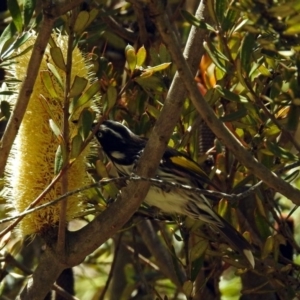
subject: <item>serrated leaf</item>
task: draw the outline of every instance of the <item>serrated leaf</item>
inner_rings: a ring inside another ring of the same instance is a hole
[[[86,78],[82,77],[76,75],[74,79],[73,83],[70,90],[69,97],[71,98],[80,96],[86,87],[88,83],[88,80]]]
[[[136,66],[137,60],[136,54],[134,49],[131,45],[127,45],[125,49],[125,54],[126,60],[128,64],[129,69],[132,71],[134,70]]]
[[[24,20],[24,27],[28,26],[33,15],[36,5],[36,0],[24,0],[24,6],[23,10]]]
[[[23,24],[22,16],[20,7],[17,0],[11,0],[7,1],[7,6],[9,10],[14,23],[17,30],[20,34],[22,32]]]
[[[64,71],[66,71],[66,66],[62,51],[61,52],[61,48],[57,47],[51,47],[50,49],[50,53],[53,61],[57,67]]]
[[[79,35],[86,27],[88,25],[90,16],[89,17],[89,12],[88,12],[84,10],[82,12],[81,10],[77,17],[75,23],[74,28],[74,32]]]
[[[142,66],[144,63],[146,58],[147,52],[146,54],[146,50],[144,46],[140,47],[136,55],[136,65],[138,66]]]
[[[58,97],[58,95],[55,89],[55,86],[53,82],[52,77],[49,71],[40,71],[40,76],[43,84],[47,90],[51,97],[52,98],[57,99]]]
[[[62,135],[61,131],[57,124],[51,119],[50,118],[49,123],[50,127],[53,132],[54,133],[56,137],[60,138]]]

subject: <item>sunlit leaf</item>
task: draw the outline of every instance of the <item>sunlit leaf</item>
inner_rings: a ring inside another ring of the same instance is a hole
[[[66,66],[65,62],[61,48],[57,47],[51,47],[50,49],[50,53],[53,61],[57,67],[64,71],[66,71]]]
[[[146,50],[144,46],[140,47],[136,55],[136,65],[138,66],[142,66],[144,63],[146,58],[147,52],[146,54]]]
[[[135,69],[137,63],[137,59],[136,54],[134,49],[131,45],[127,45],[125,49],[125,52],[126,60],[128,64],[129,69],[132,71]]]

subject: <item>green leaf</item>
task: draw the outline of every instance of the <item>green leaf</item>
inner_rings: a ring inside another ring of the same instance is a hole
[[[59,145],[55,154],[54,170],[54,174],[57,175],[61,170],[65,163],[66,159],[66,150],[64,145]]]
[[[49,123],[50,127],[53,132],[57,138],[58,137],[60,139],[62,135],[61,131],[57,124],[51,119],[50,118]]]
[[[51,73],[48,71],[40,71],[40,74],[42,82],[47,90],[51,97],[52,98],[57,99],[58,97],[58,95],[55,89],[55,86],[52,79]]]
[[[107,110],[109,110],[115,105],[117,98],[117,91],[115,87],[111,85],[110,85],[107,90]]]
[[[171,63],[165,63],[152,67],[150,67],[144,70],[142,74],[139,76],[143,78],[149,77],[153,75],[153,73],[161,71],[169,67]]]
[[[191,294],[192,296],[193,288],[193,282],[189,280],[187,281],[185,281],[182,287],[182,289],[185,295],[189,298],[190,298]]]
[[[80,77],[76,75],[73,82],[72,86],[70,90],[69,97],[71,98],[80,96],[86,87],[88,83],[88,80],[82,77]]]
[[[77,158],[81,152],[83,141],[80,135],[78,133],[76,136],[72,138],[71,145],[70,157],[70,161],[71,161]]]
[[[229,9],[223,22],[222,27],[223,30],[226,31],[230,30],[236,23],[237,21],[238,16],[239,18],[239,14],[236,10],[230,9]]]
[[[204,21],[197,18],[193,15],[187,11],[186,10],[182,10],[181,12],[183,16],[186,20],[190,24],[203,29],[209,30],[215,32],[215,29],[213,27],[206,23]]]
[[[219,92],[222,97],[230,101],[232,101],[242,103],[247,103],[249,102],[247,98],[243,96],[237,94],[225,89],[218,85],[214,88]]]
[[[23,24],[22,16],[20,8],[17,0],[9,0],[8,2],[7,0],[7,5],[14,23],[17,30],[20,34],[22,32]]]
[[[79,131],[83,141],[84,140],[89,136],[89,135],[91,131],[92,125],[95,118],[95,113],[87,108],[85,108],[81,113],[79,121],[80,125],[81,125]]]
[[[252,62],[251,58],[256,41],[255,35],[251,33],[247,33],[242,43],[240,54],[241,63],[242,69],[247,73],[244,75],[248,76],[249,73],[251,68],[251,62]]]
[[[34,12],[36,5],[36,0],[24,0],[24,6],[23,10],[24,20],[24,27],[26,28],[29,24]]]
[[[266,141],[266,145],[267,149],[273,153],[273,154],[282,159],[292,160],[293,161],[297,161],[298,159],[298,157],[292,154],[290,151],[278,146],[277,144],[269,141]]]
[[[56,79],[61,88],[64,89],[64,87],[62,79],[60,75],[55,67],[55,66],[50,63],[47,64],[48,69],[49,69]]]
[[[10,115],[10,104],[6,101],[1,101],[0,106],[1,111],[2,115],[4,115],[7,120],[9,119]]]
[[[140,47],[136,55],[136,65],[138,66],[142,66],[144,63],[146,58],[147,52],[146,54],[146,50],[144,46]]]
[[[15,34],[17,30],[13,22],[11,22],[11,23],[7,25],[5,29],[3,31],[0,37],[0,55],[2,60],[3,58],[3,53],[5,50],[4,46],[8,40],[13,39],[14,35]]]
[[[206,42],[204,42],[203,45],[208,54],[214,63],[219,69],[225,73],[227,73],[226,69],[223,63],[219,60],[218,55],[217,53],[219,52],[216,48],[211,45],[207,45],[209,44]]]
[[[242,108],[235,112],[228,114],[227,114],[224,116],[220,117],[220,120],[223,122],[231,122],[237,120],[238,120],[244,117],[248,114],[248,110],[244,107],[242,107]]]
[[[87,103],[100,89],[100,83],[97,81],[96,81],[78,98],[74,98],[70,105],[69,109],[69,113],[72,114],[80,107]]]
[[[62,51],[61,52],[61,48],[57,47],[51,47],[50,49],[50,53],[53,61],[57,67],[64,71],[66,71],[66,66]]]
[[[215,3],[215,10],[216,16],[218,20],[222,27],[223,25],[224,15],[228,7],[227,0],[216,0]]]
[[[3,45],[1,58],[4,59],[11,55],[13,51],[17,49],[26,42],[31,36],[32,38],[32,33],[28,32],[26,32],[19,37],[20,38],[7,40],[5,44]]]
[[[74,32],[79,35],[85,29],[89,22],[89,18],[90,18],[89,12],[85,11],[80,11],[75,22],[74,28]]]
[[[191,249],[190,253],[190,257],[192,262],[197,260],[198,258],[202,257],[205,253],[207,249],[209,244],[207,240],[203,239],[202,239],[194,245]]]
[[[136,54],[134,49],[131,45],[127,45],[125,49],[125,54],[126,60],[128,64],[129,69],[132,71],[135,69],[137,63],[137,59]]]
[[[283,33],[287,35],[292,35],[299,34],[300,32],[300,23],[296,23],[298,24],[294,24],[286,29]]]
[[[261,255],[261,259],[263,259],[263,260],[267,258],[270,253],[274,250],[274,238],[273,236],[269,236],[266,241],[263,248]]]

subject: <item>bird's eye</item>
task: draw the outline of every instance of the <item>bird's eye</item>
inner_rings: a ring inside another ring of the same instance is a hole
[[[100,138],[104,135],[101,134],[103,133],[99,131],[97,133],[97,137]]]

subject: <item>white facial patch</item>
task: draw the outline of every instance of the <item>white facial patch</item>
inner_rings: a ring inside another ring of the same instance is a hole
[[[121,152],[117,151],[114,151],[109,154],[114,158],[118,160],[121,159],[125,158],[125,154]]]

